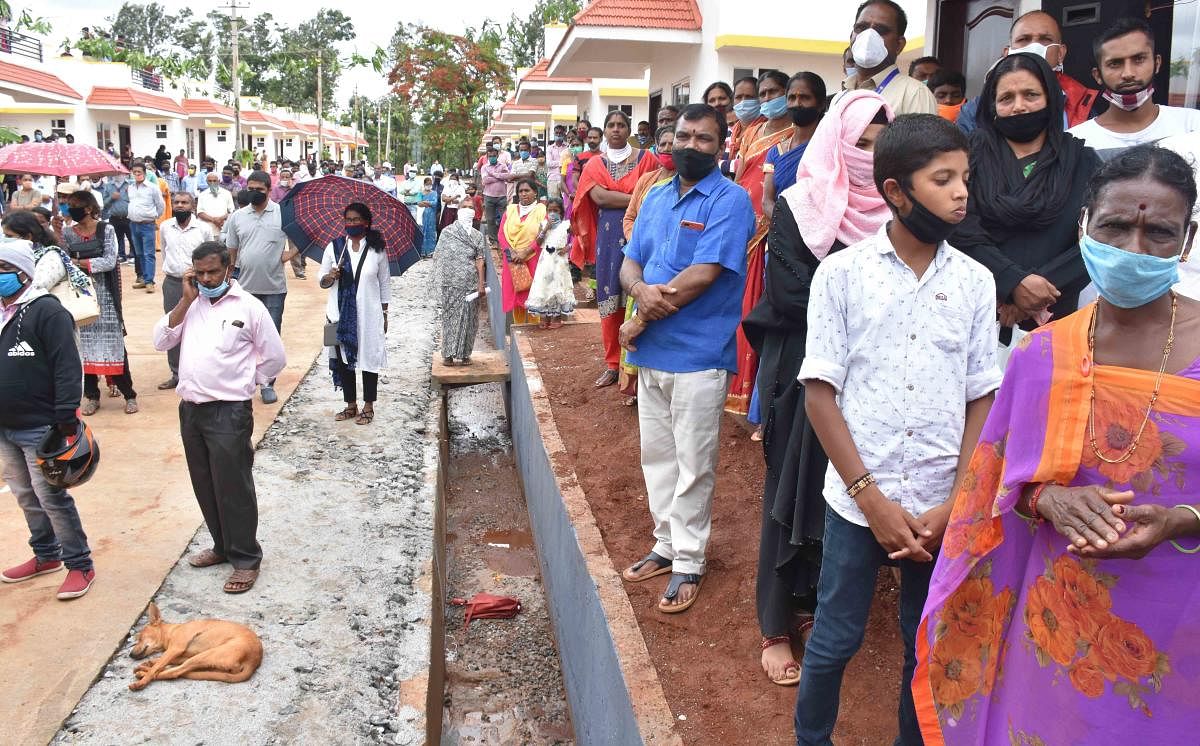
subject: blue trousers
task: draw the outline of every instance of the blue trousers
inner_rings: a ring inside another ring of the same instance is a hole
[[[830,508],[827,512],[817,606],[812,634],[806,645],[795,713],[796,738],[798,746],[830,746],[832,733],[837,720],[841,686],[845,667],[858,650],[863,640],[879,568],[887,562],[887,552],[876,540],[870,529],[850,523]],[[915,712],[911,684],[916,664],[915,639],[934,564],[900,560],[901,588],[899,612],[904,648],[904,665],[900,683],[899,734],[895,742],[896,746],[921,746],[923,742]]]
[[[154,222],[130,222],[130,229],[134,253],[138,257],[140,270],[140,278],[144,283],[151,284],[155,282],[156,255],[155,251],[157,226]]]

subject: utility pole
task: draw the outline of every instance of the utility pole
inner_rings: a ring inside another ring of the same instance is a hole
[[[318,169],[323,155],[323,121],[322,117],[323,95],[323,85],[322,81],[323,71],[323,54],[318,53],[317,64],[317,116],[318,118],[317,147]]]
[[[228,8],[231,14],[231,30],[232,34],[231,57],[231,77],[233,93],[235,155],[242,150],[242,146],[240,126],[240,89],[239,56],[240,19],[237,12],[248,7],[244,5],[238,5],[236,0],[229,0]]]
[[[385,154],[387,156],[387,160],[391,161],[391,142],[392,120],[392,108],[393,96],[389,93],[388,102],[388,109],[387,130]]]

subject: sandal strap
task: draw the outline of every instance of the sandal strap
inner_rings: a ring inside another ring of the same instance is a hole
[[[791,640],[790,636],[786,634],[770,637],[764,637],[760,645],[760,650],[764,650],[777,645],[786,643],[790,644]]]
[[[668,567],[672,565],[672,561],[665,558],[652,551],[643,558],[632,565],[630,570],[634,572],[638,571],[648,562],[652,562],[660,568]]]
[[[692,574],[672,573],[670,581],[666,590],[663,595],[664,599],[674,599],[678,594],[680,587],[684,584],[690,584],[699,585],[702,576],[697,574]]]

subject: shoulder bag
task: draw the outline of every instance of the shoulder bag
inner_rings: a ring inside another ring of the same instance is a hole
[[[72,282],[68,271],[63,279],[51,288],[49,292],[56,297],[64,308],[70,312],[78,328],[92,324],[99,318],[100,312],[94,284],[92,278],[84,272],[83,289],[79,288]]]

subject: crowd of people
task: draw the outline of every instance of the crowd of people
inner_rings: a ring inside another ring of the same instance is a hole
[[[1121,19],[1095,38],[1093,80],[1088,86],[1061,73],[1066,51],[1055,17],[1039,10],[1018,17],[976,97],[968,99],[966,78],[927,56],[898,69],[908,21],[897,3],[867,0],[854,17],[843,81],[776,71],[706,87],[702,103],[662,109],[656,130],[614,109],[599,123],[557,128],[544,151],[521,140],[511,152],[495,138],[478,164],[486,237],[501,250],[505,310],[536,313],[544,224],[561,209],[570,234],[571,272],[589,282],[600,312],[604,363],[595,387],[617,386],[624,403],[637,404],[642,466],[652,519],[648,552],[621,573],[632,584],[667,575],[658,609],[667,615],[685,611],[702,597],[723,411],[747,415],[763,443],[766,468],[756,593],[765,680],[798,687],[795,721],[797,744],[830,744],[843,674],[862,642],[879,568],[893,566],[900,585],[899,624],[904,646],[897,743],[1091,742],[1130,736],[1177,740],[1194,718],[1173,696],[1195,681],[1185,608],[1142,603],[1144,585],[1172,582],[1200,535],[1200,510],[1187,495],[1189,395],[1196,395],[1200,337],[1183,338],[1200,320],[1200,288],[1184,261],[1193,239],[1200,112],[1155,103],[1152,80],[1162,64],[1151,27],[1138,18]],[[1052,701],[1056,719],[1038,716]]]
[[[253,397],[257,394],[265,405],[279,401],[273,385],[286,360],[280,336],[288,287],[285,268],[290,264],[297,279],[305,279],[304,259],[284,231],[279,203],[294,185],[313,178],[317,164],[261,160],[248,170],[232,159],[219,169],[207,158],[198,167],[181,153],[172,160],[163,148],[156,157],[129,161],[129,174],[59,178],[19,174],[7,178],[0,249],[0,299],[7,356],[0,359],[0,387],[20,402],[0,412],[0,453],[4,478],[26,516],[34,558],[0,573],[3,582],[14,583],[66,568],[69,572],[57,595],[64,600],[84,596],[96,578],[89,545],[69,490],[73,480],[45,476],[46,450],[78,454],[77,443],[93,442],[89,420],[101,409],[103,376],[109,397],[123,397],[126,415],[140,411],[129,364],[125,315],[130,289],[154,293],[161,281],[163,314],[152,337],[170,375],[156,387],[177,392],[182,444],[195,494],[214,544],[188,561],[197,568],[229,562],[233,569],[223,588],[228,593],[244,593],[256,583],[262,553],[257,541],[257,502],[252,474]],[[347,406],[333,417],[366,426],[373,421],[379,371],[386,366],[385,340],[390,282],[384,243],[366,204],[350,203],[343,212],[344,234],[326,246],[319,286],[328,289],[325,350],[334,387],[341,389]],[[327,162],[320,167],[326,174],[341,172],[344,164]],[[364,178],[359,165],[342,172],[352,178]],[[133,266],[133,282],[122,281],[122,269]],[[361,411],[356,377],[362,376]]]
[[[764,682],[797,687],[796,743],[830,744],[846,667],[862,643],[880,567],[896,568],[903,649],[897,743],[1079,743],[1131,738],[1177,743],[1196,721],[1185,695],[1199,678],[1186,580],[1200,521],[1188,481],[1198,466],[1190,436],[1200,389],[1200,288],[1186,261],[1195,238],[1200,112],[1155,103],[1153,80],[1162,63],[1151,27],[1138,18],[1120,19],[1093,41],[1093,88],[1062,73],[1066,49],[1054,16],[1038,10],[1019,16],[974,99],[963,75],[926,56],[898,69],[908,19],[892,0],[866,0],[856,11],[841,81],[777,71],[707,86],[701,102],[659,109],[654,127],[614,109],[600,122],[555,127],[550,143],[490,140],[476,164],[460,169],[322,164],[345,177],[369,180],[404,202],[421,229],[421,255],[437,257],[444,365],[469,364],[490,247],[499,251],[504,311],[552,330],[575,310],[577,293],[598,304],[604,363],[595,382],[636,407],[651,525],[647,553],[621,572],[631,584],[667,575],[658,610],[682,614],[701,600],[724,412],[747,416],[766,463],[756,593]],[[196,168],[181,156],[130,162],[131,176],[63,184],[22,177],[12,185],[0,248],[1,386],[23,394],[20,405],[0,413],[0,450],[6,480],[27,515],[35,558],[3,573],[8,583],[69,567],[60,598],[82,596],[94,577],[85,537],[68,492],[41,479],[32,454],[48,432],[70,438],[99,406],[101,374],[131,414],[138,410],[123,340],[120,269],[128,241],[140,289],[155,291],[155,240],[162,246],[164,314],[153,332],[181,399],[181,430],[193,486],[215,543],[193,565],[233,564],[226,592],[252,588],[260,562],[249,446],[253,392],[269,403],[283,358],[279,335],[293,250],[280,229],[277,202],[291,185],[316,173],[315,165],[275,163],[242,176],[236,164]],[[371,423],[379,373],[386,365],[388,262],[367,204],[344,209],[345,234],[326,246],[318,281],[329,290],[325,332],[331,373],[346,402],[334,419]],[[49,290],[95,286],[98,317],[74,336]]]

